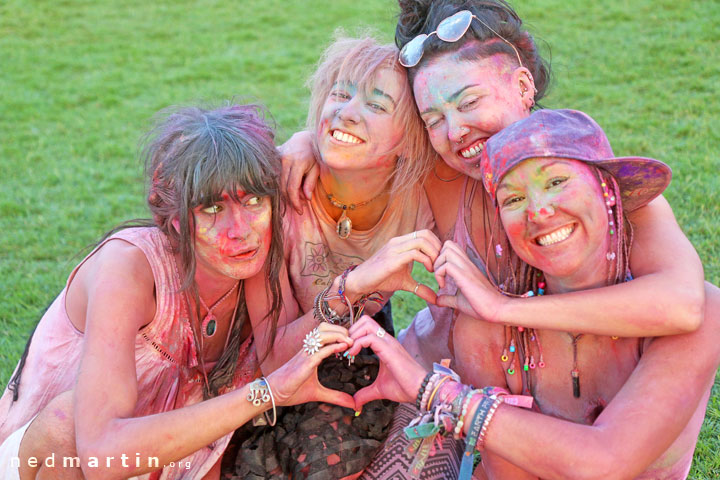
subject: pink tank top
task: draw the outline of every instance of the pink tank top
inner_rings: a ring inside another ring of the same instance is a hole
[[[42,317],[33,336],[19,386],[19,399],[13,403],[12,392],[6,389],[0,401],[0,444],[14,431],[29,421],[57,395],[74,388],[82,349],[83,333],[76,329],[68,317],[65,306],[67,288],[81,265],[107,242],[119,239],[134,245],[145,254],[153,272],[156,292],[156,314],[150,323],[138,331],[135,342],[135,350],[138,396],[133,416],[138,417],[172,410],[203,401],[202,380],[185,294],[180,291],[181,281],[174,257],[170,253],[166,237],[156,228],[127,228],[115,234],[96,247],[72,272],[65,287]],[[137,478],[188,479],[201,478],[214,464],[224,451],[231,437],[231,433],[158,473],[144,475]],[[253,380],[259,370],[252,335],[241,346],[236,370],[232,385],[220,393],[233,390]]]

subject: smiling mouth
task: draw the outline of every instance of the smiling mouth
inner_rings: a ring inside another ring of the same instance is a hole
[[[358,144],[363,143],[363,140],[357,137],[346,132],[341,131],[336,129],[331,132],[331,136],[336,140],[343,143],[352,144]]]
[[[548,234],[543,235],[539,236],[535,239],[536,244],[543,246],[549,246],[563,241],[567,239],[574,232],[575,228],[575,223],[558,229]]]
[[[468,159],[474,158],[480,154],[484,150],[484,145],[487,140],[488,139],[484,138],[479,140],[470,146],[466,148],[460,150],[460,154],[463,158]]]

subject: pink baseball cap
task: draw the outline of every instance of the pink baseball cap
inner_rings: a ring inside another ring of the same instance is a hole
[[[541,109],[533,113],[529,117],[512,124],[491,137],[485,145],[481,159],[481,167],[484,186],[495,202],[497,187],[502,178],[517,165],[526,159],[550,157],[573,159],[598,166],[613,175],[620,188],[623,207],[628,212],[644,206],[664,191],[670,183],[672,173],[669,166],[658,160],[642,157],[615,157],[604,131],[591,117],[581,111]]]

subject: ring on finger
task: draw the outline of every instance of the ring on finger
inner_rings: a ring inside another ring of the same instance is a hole
[[[413,234],[413,239],[417,239],[417,231],[414,231]]]
[[[323,345],[320,337],[320,333],[317,327],[307,333],[303,341],[303,351],[309,356],[311,356],[318,352]]]
[[[376,333],[377,336],[381,338],[385,336],[386,332],[382,327],[379,327]]]
[[[415,294],[417,294],[417,291],[420,285],[420,282],[417,282],[415,286],[413,292]]]

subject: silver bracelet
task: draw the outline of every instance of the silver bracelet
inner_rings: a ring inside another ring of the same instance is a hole
[[[253,426],[269,425],[273,427],[276,423],[277,417],[275,400],[271,389],[269,383],[265,377],[262,377],[249,384],[250,391],[246,398],[250,402],[256,407],[272,401],[273,418],[271,422],[267,410],[253,419]]]

